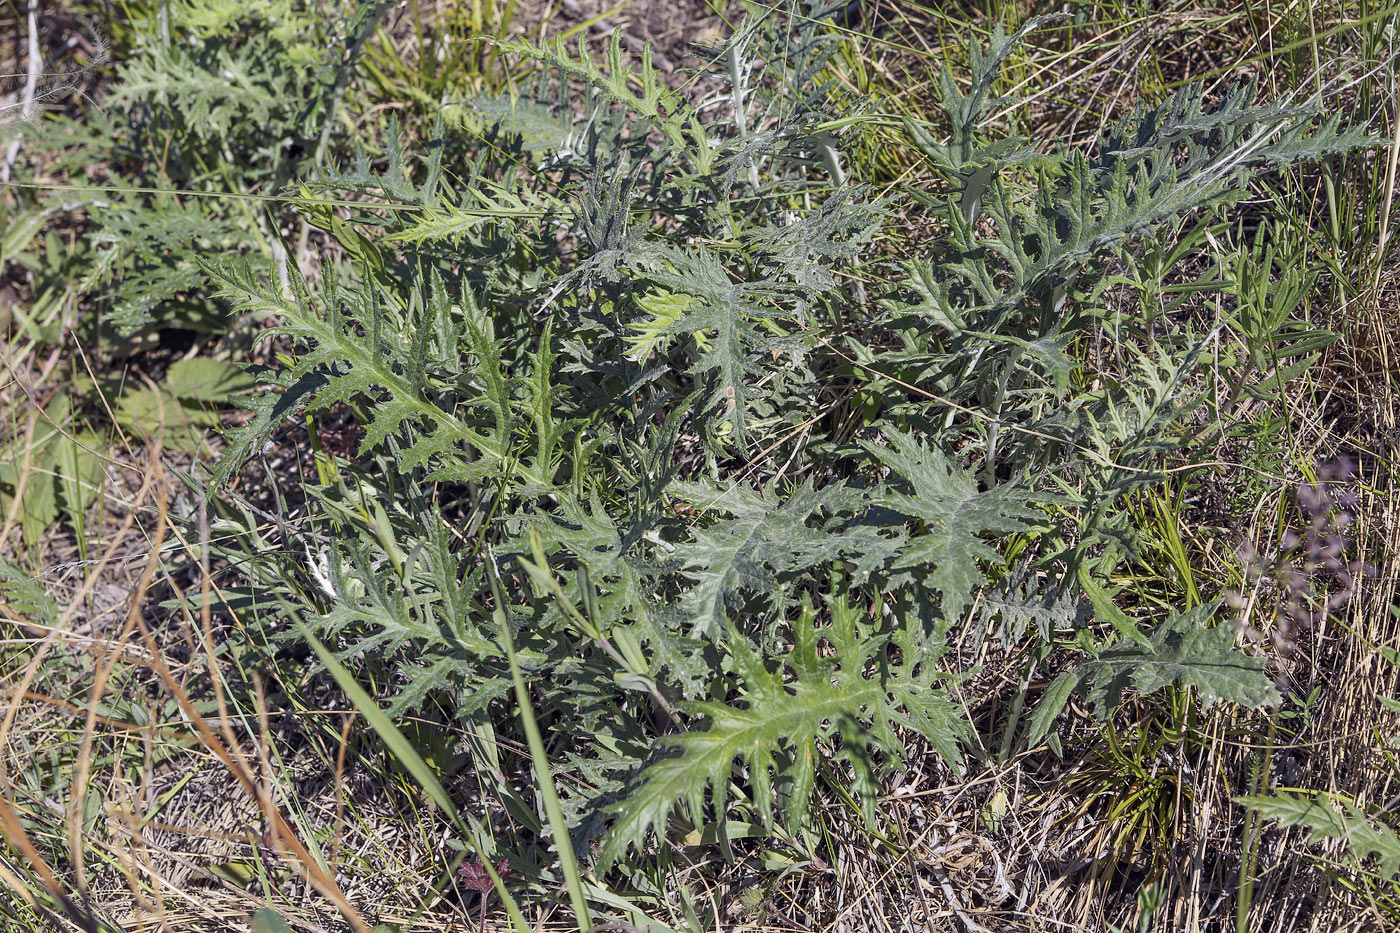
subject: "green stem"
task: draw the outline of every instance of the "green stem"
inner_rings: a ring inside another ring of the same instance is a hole
[[[335,78],[330,90],[324,118],[313,157],[313,166],[319,169],[323,161],[332,128],[338,114],[340,104],[352,73],[376,24],[392,4],[384,0],[380,0],[366,15],[335,74]],[[298,253],[298,266],[304,264],[309,236],[310,225],[304,222],[299,234]]]
[[[1236,933],[1247,933],[1249,916],[1258,861],[1260,834],[1258,830],[1259,819],[1256,812],[1251,808],[1246,810],[1236,913]],[[1255,763],[1251,777],[1250,796],[1257,796],[1261,793],[1274,747],[1278,719],[1276,710],[1270,717],[1266,742]]]

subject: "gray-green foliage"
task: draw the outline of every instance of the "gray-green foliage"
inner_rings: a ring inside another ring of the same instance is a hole
[[[1124,348],[1116,378],[1088,381],[1066,348],[1101,328],[1100,284],[1141,235],[1172,232],[1183,213],[1226,205],[1255,172],[1364,143],[1309,105],[1254,105],[1252,87],[1235,88],[1213,106],[1192,86],[1114,126],[1090,156],[984,136],[997,70],[1017,38],[994,34],[990,51],[974,51],[972,93],[943,81],[952,142],[912,127],[945,189],[910,193],[947,231],[888,266],[860,269],[894,276],[869,308],[842,279],[864,261],[888,205],[828,174],[839,140],[814,88],[827,47],[817,20],[776,28],[771,20],[740,32],[720,62],[751,54],[770,69],[729,68],[733,97],[772,119],[714,119],[665,87],[647,61],[629,78],[615,46],[605,67],[560,47],[502,46],[541,65],[522,95],[562,119],[567,87],[583,85],[585,111],[545,156],[503,126],[445,171],[443,129],[417,165],[395,153],[385,171],[367,161],[302,192],[301,210],[319,214],[350,260],[285,290],[248,271],[222,271],[223,296],[237,307],[277,316],[290,354],[217,477],[228,482],[293,412],[349,405],[366,431],[357,456],[306,487],[306,520],[280,528],[280,549],[228,518],[239,571],[285,595],[251,615],[274,632],[289,614],[305,618],[331,647],[388,686],[394,712],[430,705],[507,730],[509,676],[489,611],[502,608],[561,755],[586,780],[560,790],[581,837],[610,825],[600,853],[610,863],[680,813],[696,826],[738,807],[800,829],[819,781],[844,774],[873,821],[877,777],[900,762],[907,729],[921,735],[956,769],[974,732],[948,635],[1001,623],[1005,637],[1091,648],[1031,724],[1043,737],[1075,685],[1103,704],[1178,682],[1216,698],[1257,705],[1275,696],[1261,662],[1238,651],[1209,608],[1169,614],[1146,634],[1110,600],[1102,581],[1135,551],[1124,500],[1194,454],[1193,415],[1210,402],[1196,377],[1207,334],[1185,319]],[[333,214],[323,199],[338,189],[393,200],[403,209]],[[504,608],[485,585],[489,554],[508,586]],[[1002,556],[1014,541],[1021,559],[1011,571]]]
[[[384,9],[384,3],[345,3],[332,15],[315,14],[293,0],[247,2],[174,2],[123,9],[132,47],[94,98],[78,97],[81,115],[55,114],[38,125],[27,148],[41,151],[40,171],[14,190],[0,225],[10,284],[25,296],[22,313],[0,315],[0,331],[16,345],[64,346],[74,337],[86,348],[87,360],[66,359],[65,391],[46,406],[46,422],[32,443],[18,439],[0,452],[0,510],[14,500],[26,456],[33,469],[24,482],[21,527],[29,550],[60,516],[72,527],[82,557],[87,558],[86,520],[104,482],[99,458],[115,431],[137,439],[158,438],[166,449],[197,450],[220,418],[214,408],[249,382],[233,363],[189,358],[175,363],[159,386],[149,386],[112,363],[109,354],[125,356],[160,346],[165,330],[197,331],[200,350],[239,327],[255,330],[260,321],[236,321],[215,297],[202,261],[212,256],[295,254],[297,222],[280,190],[333,156],[344,139],[333,115],[357,63],[356,52]]]
[[[1332,843],[1323,856],[1329,862],[1381,889],[1383,909],[1391,916],[1395,915],[1393,893],[1400,882],[1400,841],[1393,803],[1368,806],[1345,793],[1297,788],[1278,788],[1267,794],[1246,795],[1236,798],[1237,802],[1282,826],[1303,828],[1307,831],[1308,841],[1316,846]],[[1400,653],[1388,646],[1375,646],[1376,663],[1383,668],[1400,667]],[[1387,763],[1394,772],[1396,735],[1376,730]],[[1378,705],[1393,713],[1400,713],[1400,701],[1390,696],[1377,696]],[[1400,614],[1392,607],[1392,615]]]
[[[1163,623],[1148,636],[1132,639],[1099,652],[1079,667],[1075,675],[1087,686],[1086,695],[1103,713],[1117,706],[1124,689],[1129,687],[1148,694],[1177,682],[1195,688],[1207,705],[1222,700],[1256,708],[1279,702],[1278,691],[1264,674],[1264,659],[1242,655],[1234,650],[1235,630],[1228,624],[1206,627],[1218,608],[1213,602],[1184,613],[1171,612]]]
[[[83,319],[87,339],[149,327],[178,327],[216,333],[227,329],[226,308],[212,299],[201,260],[211,255],[233,255],[252,250],[270,256],[292,221],[275,197],[285,184],[309,174],[327,154],[325,138],[363,42],[385,4],[351,3],[332,15],[313,14],[290,0],[243,3],[177,2],[160,5],[167,24],[164,36],[156,27],[155,7],[132,16],[136,47],[116,69],[109,90],[77,119],[62,117],[44,129],[40,142],[56,156],[45,164],[46,173],[65,172],[79,191],[61,191],[30,206],[33,211],[82,216],[91,227],[84,252],[61,271],[67,286],[92,306]]]

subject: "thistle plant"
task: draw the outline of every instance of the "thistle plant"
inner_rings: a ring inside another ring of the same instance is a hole
[[[1226,207],[1255,173],[1367,144],[1312,101],[1256,105],[1253,86],[1237,86],[1213,103],[1192,86],[1113,125],[1091,153],[1042,151],[1019,139],[987,135],[1000,65],[1035,23],[972,49],[970,85],[944,75],[942,103],[952,135],[910,125],[938,184],[906,194],[946,232],[893,264],[875,263],[868,246],[885,224],[890,203],[833,172],[842,123],[812,83],[826,54],[821,21],[746,27],[718,60],[741,118],[719,119],[666,87],[646,57],[628,74],[616,43],[602,66],[562,45],[497,44],[540,67],[480,146],[440,128],[423,156],[392,151],[303,186],[296,206],[338,243],[345,261],[282,288],[251,267],[217,269],[224,301],[278,320],[279,366],[255,370],[267,388],[214,478],[232,484],[288,416],[348,405],[365,431],[356,456],[305,487],[306,520],[267,531],[230,506],[216,540],[248,581],[238,613],[274,638],[294,639],[299,621],[385,692],[391,714],[434,705],[485,732],[510,731],[511,664],[492,613],[501,616],[556,756],[581,779],[559,787],[578,853],[602,870],[680,826],[723,825],[732,810],[796,839],[823,784],[842,781],[873,824],[881,778],[902,766],[906,737],[917,733],[956,771],[980,745],[961,685],[973,672],[949,645],[970,626],[1004,625],[1035,659],[1056,644],[1076,646],[1082,662],[1034,710],[1026,741],[1040,741],[1076,688],[1106,714],[1126,691],[1193,685],[1208,699],[1260,706],[1277,698],[1262,659],[1237,650],[1215,602],[1155,617],[1118,608],[1109,578],[1136,551],[1126,501],[1201,453],[1193,419],[1210,398],[1199,372],[1209,333],[1184,318],[1165,336],[1124,347],[1125,372],[1094,384],[1069,357],[1069,345],[1103,326],[1095,296],[1115,265],[1144,235],[1170,235],[1184,215]],[[583,87],[581,116],[567,112],[574,87]]]
[[[319,166],[335,128],[338,105],[355,71],[365,41],[385,9],[386,3],[347,3],[342,15],[321,18],[286,0],[249,4],[175,0],[128,13],[138,33],[132,54],[120,63],[101,103],[84,98],[81,118],[62,116],[35,132],[37,145],[48,151],[44,172],[68,179],[68,190],[22,200],[23,213],[33,220],[18,227],[37,238],[50,217],[69,215],[89,225],[88,250],[73,254],[63,266],[46,268],[39,255],[19,257],[38,279],[36,291],[81,297],[93,306],[76,327],[88,342],[126,338],[134,331],[173,327],[218,334],[230,328],[223,307],[214,300],[199,259],[208,254],[254,251],[267,258],[282,249],[280,228],[295,219],[276,209],[276,191]],[[105,59],[106,46],[94,36],[98,61]],[[45,93],[62,93],[69,85],[54,82]]]

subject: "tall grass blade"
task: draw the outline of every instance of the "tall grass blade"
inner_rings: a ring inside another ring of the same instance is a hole
[[[529,933],[531,928],[494,867],[482,844],[483,829],[473,817],[460,813],[430,767],[394,723],[322,642],[303,624],[302,635],[355,708],[367,721],[392,753],[434,802],[438,805],[469,843],[491,879],[497,895],[505,907],[517,933]]]
[[[493,614],[509,664],[522,724],[526,734],[546,813],[559,855],[560,863],[579,930],[584,931],[591,929],[593,925],[582,880],[575,857],[567,825],[554,783],[552,771],[516,653],[505,609],[505,596],[496,571],[494,557],[488,549],[488,576],[494,601]]]

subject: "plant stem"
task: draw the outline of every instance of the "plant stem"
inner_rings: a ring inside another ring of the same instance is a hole
[[[1257,868],[1260,838],[1257,813],[1252,809],[1246,809],[1243,844],[1237,900],[1236,917],[1236,933],[1247,933],[1255,876]],[[1275,742],[1278,716],[1276,710],[1270,715],[1266,743],[1256,759],[1251,778],[1250,794],[1255,797],[1260,794],[1265,781]]]

